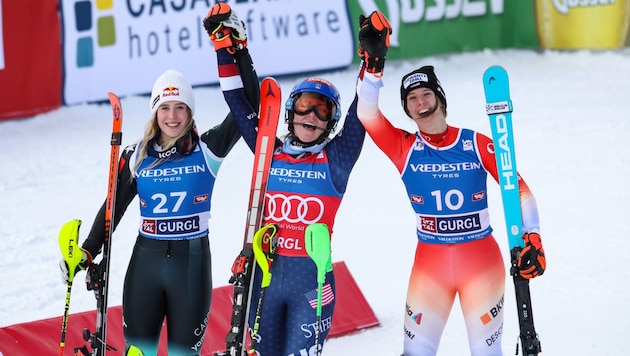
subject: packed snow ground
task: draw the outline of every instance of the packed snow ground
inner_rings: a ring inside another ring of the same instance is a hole
[[[402,75],[422,65],[433,64],[447,95],[449,124],[489,133],[481,80],[485,68],[496,63],[505,67],[510,74],[518,169],[533,190],[539,206],[543,242],[548,261],[548,272],[531,283],[534,316],[544,355],[628,355],[630,347],[626,340],[630,330],[630,269],[626,266],[630,245],[629,201],[630,145],[625,141],[630,133],[630,51],[537,52],[524,50],[489,51],[387,63],[380,104],[383,111],[395,125],[415,132],[415,126],[404,114],[400,106],[399,85]],[[110,145],[111,113],[109,105],[87,104],[62,108],[30,118],[0,123],[1,168],[0,173],[0,327],[62,315],[66,288],[61,283],[57,265],[60,255],[56,239],[63,222],[76,218],[83,220],[81,242],[88,232],[94,216],[105,198]],[[333,260],[346,263],[382,325],[348,336],[330,340],[324,348],[325,355],[399,355],[402,350],[406,288],[415,245],[414,219],[396,170],[368,137],[337,217],[333,242]],[[252,161],[252,156],[242,139],[225,161],[215,187],[212,206],[211,235],[214,285],[227,285],[230,268],[242,241]],[[110,303],[118,306],[122,299],[122,282],[136,234],[138,211],[136,199],[129,208],[113,237]],[[148,96],[123,97],[123,146],[139,140],[149,116]],[[201,131],[209,128],[222,119],[228,110],[218,87],[195,89],[197,104],[196,122]],[[442,339],[439,355],[464,355],[469,353],[463,320],[457,301]],[[512,356],[517,338],[517,319],[512,282],[507,280],[503,352]],[[491,179],[488,188],[494,233],[507,257],[507,242],[498,187]],[[331,81],[341,90],[344,109],[349,105],[354,91],[356,68],[320,74]],[[95,309],[94,293],[77,286],[72,293],[71,313]],[[301,77],[280,78],[285,100],[293,84]]]

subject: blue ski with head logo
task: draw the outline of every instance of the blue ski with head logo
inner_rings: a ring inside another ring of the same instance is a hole
[[[484,74],[484,88],[486,99],[486,113],[489,115],[497,165],[499,180],[503,203],[510,250],[517,246],[524,247],[522,237],[522,222],[517,172],[512,123],[512,103],[510,98],[509,83],[507,72],[501,66],[491,66]]]
[[[522,237],[522,219],[512,120],[512,102],[510,96],[508,72],[501,66],[492,66],[484,72],[483,81],[486,103],[486,113],[489,115],[503,205],[511,260],[511,267],[510,272],[514,281],[520,331],[520,338],[523,354],[529,356],[538,355],[541,351],[541,345],[534,327],[533,313],[531,307],[529,280],[520,276],[516,263],[524,244]]]

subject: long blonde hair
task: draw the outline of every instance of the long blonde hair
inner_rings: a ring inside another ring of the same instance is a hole
[[[136,172],[143,161],[148,155],[148,147],[153,139],[158,138],[161,133],[161,129],[159,127],[157,119],[157,111],[146,124],[143,138],[139,144],[137,156],[133,172]],[[190,108],[186,106],[188,117],[188,121],[185,129],[176,137],[171,138],[163,144],[162,150],[166,151],[174,146],[178,140],[190,132],[194,126],[194,121],[192,117],[192,112]],[[152,163],[147,169],[154,168],[168,159],[161,158]]]

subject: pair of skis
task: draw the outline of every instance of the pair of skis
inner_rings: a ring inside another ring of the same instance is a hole
[[[84,346],[74,350],[75,355],[81,355],[104,356],[107,350],[116,350],[106,343],[108,294],[108,286],[110,263],[109,255],[111,247],[111,237],[113,230],[114,211],[118,172],[119,152],[122,141],[122,109],[119,98],[111,91],[108,95],[112,110],[112,126],[110,160],[105,217],[105,237],[101,262],[99,264],[93,263],[88,270],[88,290],[94,290],[97,301],[97,313],[96,328],[94,334],[88,329],[83,330],[83,339],[90,342],[91,352]],[[64,351],[71,291],[75,270],[81,261],[82,253],[78,244],[79,229],[81,224],[81,220],[73,220],[63,225],[59,235],[59,244],[62,255],[68,266],[69,275],[62,326],[59,355],[63,355]]]
[[[489,116],[502,198],[510,251],[511,264],[510,273],[513,277],[520,329],[519,334],[523,355],[530,356],[536,356],[542,351],[538,335],[535,331],[529,284],[529,280],[521,277],[516,264],[521,251],[524,247],[522,236],[522,219],[519,192],[512,119],[512,104],[510,96],[508,75],[506,70],[499,66],[492,66],[485,71],[483,78],[483,82],[486,101],[486,111]],[[518,342],[515,352],[518,356]]]

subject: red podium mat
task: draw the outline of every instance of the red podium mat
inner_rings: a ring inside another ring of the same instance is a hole
[[[344,262],[333,263],[336,282],[336,305],[329,338],[335,338],[368,328],[378,326],[379,322],[374,313]],[[9,326],[0,328],[0,355],[5,356],[38,355],[51,355],[59,353],[59,343],[61,335],[62,316]],[[230,326],[232,299],[232,285],[214,288],[210,317],[201,356],[212,356],[214,352],[225,349],[225,338]],[[66,336],[65,355],[72,355],[75,347],[81,347],[87,344],[82,337],[82,330],[86,327],[94,329],[96,317],[96,311],[70,314],[68,321],[68,328]],[[107,344],[115,347],[118,351],[109,351],[110,355],[121,355],[124,348],[124,341],[121,322],[122,318],[121,306],[115,306],[108,309],[108,317]],[[159,356],[166,355],[166,337],[164,331],[161,336]]]

